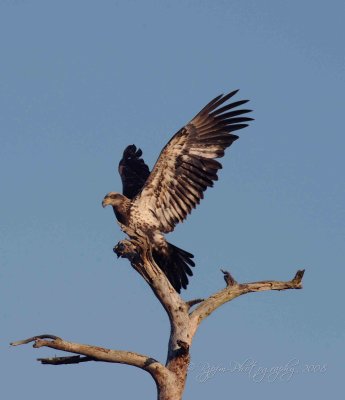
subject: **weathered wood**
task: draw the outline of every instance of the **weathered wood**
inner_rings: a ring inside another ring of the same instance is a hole
[[[140,368],[150,373],[156,383],[158,400],[181,400],[184,391],[190,360],[190,349],[194,335],[204,319],[222,305],[244,294],[261,291],[274,290],[301,289],[304,270],[299,270],[291,281],[264,281],[240,284],[234,279],[228,271],[223,271],[227,287],[204,299],[198,299],[185,302],[175,290],[165,275],[156,264],[152,256],[150,245],[146,238],[133,235],[132,239],[122,241],[113,249],[118,256],[128,258],[132,266],[147,282],[167,313],[170,321],[170,335],[167,356],[165,365],[148,356],[126,351],[107,349],[100,347],[70,342],[64,340],[54,335],[41,335],[11,343],[12,347],[33,342],[35,348],[48,347],[77,354],[77,356],[47,358],[38,360],[45,364],[57,365],[66,364],[72,364],[89,361],[98,361],[127,364]],[[192,306],[196,306],[193,311],[189,311]]]

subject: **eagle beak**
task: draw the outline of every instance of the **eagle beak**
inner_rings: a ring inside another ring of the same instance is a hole
[[[102,206],[104,209],[107,205],[111,204],[111,199],[106,197],[105,197],[102,202]]]

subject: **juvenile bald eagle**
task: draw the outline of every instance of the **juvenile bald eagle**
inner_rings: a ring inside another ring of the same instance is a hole
[[[111,192],[106,195],[102,203],[103,207],[108,205],[112,206],[121,229],[130,236],[132,232],[147,236],[152,244],[153,256],[157,264],[166,275],[176,291],[180,292],[181,288],[187,289],[188,277],[193,275],[190,267],[194,267],[193,255],[167,242],[163,234],[172,232],[178,222],[182,222],[203,197],[203,192],[218,179],[217,172],[223,166],[214,159],[223,157],[225,149],[231,145],[239,137],[231,133],[247,126],[252,118],[241,116],[251,111],[247,109],[237,109],[249,100],[241,100],[219,107],[236,94],[237,90],[225,95],[220,95],[207,104],[192,120],[175,134],[163,149],[151,173],[142,158],[142,151],[133,144],[127,147],[119,164],[119,171],[123,186],[123,194]]]

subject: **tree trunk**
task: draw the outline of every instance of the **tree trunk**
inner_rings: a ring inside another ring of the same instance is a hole
[[[34,348],[48,347],[76,354],[78,356],[56,357],[39,359],[42,363],[55,365],[66,364],[76,364],[82,362],[98,361],[127,364],[140,368],[150,373],[157,386],[158,400],[181,400],[185,387],[190,361],[190,349],[194,335],[203,320],[220,306],[229,301],[241,295],[253,292],[272,290],[301,289],[304,270],[297,271],[295,277],[289,281],[266,281],[238,284],[228,271],[223,271],[226,287],[206,299],[196,299],[185,302],[175,290],[166,277],[153,260],[150,245],[145,238],[126,240],[119,243],[114,250],[121,256],[129,259],[133,267],[147,282],[167,313],[169,318],[171,329],[166,362],[165,366],[158,361],[148,356],[126,351],[106,349],[101,347],[69,342],[51,334],[41,335],[11,343],[12,347],[34,341]]]

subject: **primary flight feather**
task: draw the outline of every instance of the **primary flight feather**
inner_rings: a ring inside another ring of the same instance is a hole
[[[225,150],[239,137],[232,133],[247,126],[252,119],[242,115],[248,113],[252,110],[238,108],[249,100],[242,100],[231,103],[224,104],[238,92],[234,91],[226,95],[218,96],[206,105],[192,120],[175,134],[163,149],[151,173],[142,158],[142,151],[133,145],[127,147],[119,164],[119,171],[123,185],[123,194],[112,192],[106,195],[103,201],[103,206],[112,205],[117,219],[122,230],[130,236],[133,232],[147,236],[152,244],[153,257],[158,265],[166,275],[175,289],[179,292],[188,285],[188,276],[192,275],[191,267],[195,265],[192,259],[193,255],[167,242],[163,234],[173,231],[178,222],[182,222],[203,197],[203,192],[218,179],[217,172],[223,166],[215,159],[223,157]]]

